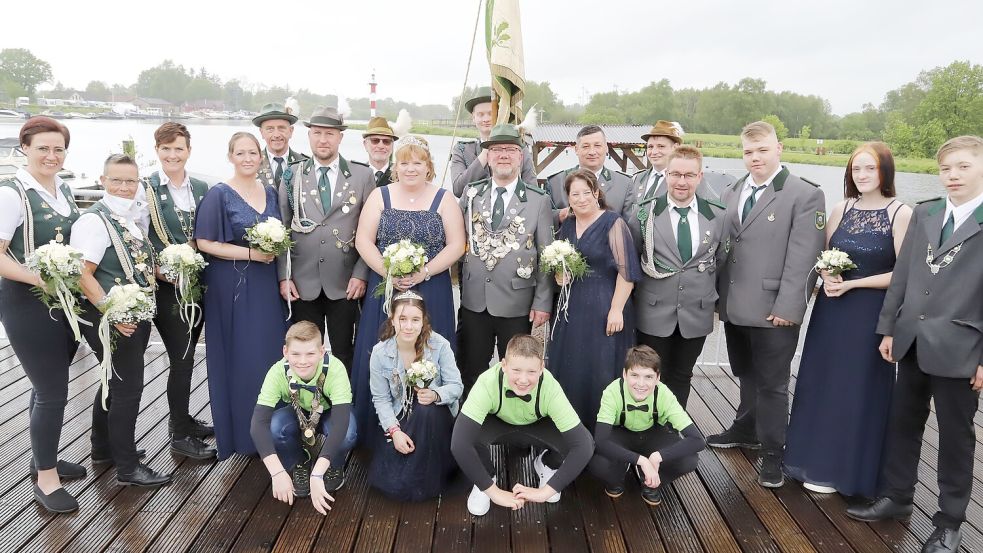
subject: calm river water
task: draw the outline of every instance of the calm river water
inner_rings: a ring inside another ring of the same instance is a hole
[[[76,172],[84,182],[98,178],[103,160],[111,153],[122,151],[122,140],[134,139],[143,173],[156,170],[153,133],[161,122],[154,120],[71,120],[62,121],[70,130],[72,138],[65,167]],[[226,157],[228,139],[236,131],[250,131],[258,136],[258,129],[247,121],[205,121],[190,120],[184,121],[192,135],[192,154],[188,166],[190,171],[222,180],[232,175],[232,168]],[[822,185],[829,206],[842,199],[843,168],[800,164],[788,164],[792,172]],[[897,173],[896,184],[900,199],[910,203],[942,194],[943,190],[936,175]],[[430,144],[437,171],[437,182],[441,182],[451,147],[451,136],[425,136]],[[341,145],[341,154],[348,159],[363,161],[367,158],[362,145],[361,130],[347,130]],[[742,159],[706,158],[706,168],[740,177],[745,172]],[[553,173],[575,165],[577,161],[572,149],[568,149],[548,166],[539,176],[543,178]],[[290,144],[294,150],[310,154],[305,126],[298,121]],[[2,120],[0,124],[0,137],[16,137],[23,120]],[[608,166],[617,168],[616,164],[609,159]],[[450,187],[449,175],[444,185]]]

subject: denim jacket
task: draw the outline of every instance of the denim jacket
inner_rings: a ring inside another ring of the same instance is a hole
[[[381,427],[385,430],[398,423],[397,416],[401,410],[404,391],[405,368],[397,351],[396,336],[376,344],[373,348],[370,360],[370,384],[372,399]],[[435,363],[439,369],[436,379],[428,386],[440,396],[438,404],[448,406],[453,416],[457,415],[460,397],[463,393],[463,384],[450,343],[436,332],[432,332],[424,350],[424,359]],[[393,379],[394,370],[398,372],[399,376],[398,382]]]

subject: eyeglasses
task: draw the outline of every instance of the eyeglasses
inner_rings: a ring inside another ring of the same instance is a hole
[[[515,155],[521,152],[521,149],[517,147],[493,147],[488,149],[490,151],[499,154],[511,155]]]
[[[47,156],[53,153],[57,156],[64,156],[67,150],[63,147],[58,147],[41,146],[33,148],[38,152],[45,156]]]
[[[108,182],[115,186],[119,186],[124,184],[128,186],[136,186],[139,182],[139,180],[133,179],[108,178],[107,178]]]
[[[382,144],[387,146],[393,143],[392,139],[388,138],[376,137],[369,137],[371,144],[375,145]]]
[[[699,177],[699,173],[687,173],[673,172],[669,172],[668,175],[670,178],[677,179],[689,180],[690,181],[695,180]]]

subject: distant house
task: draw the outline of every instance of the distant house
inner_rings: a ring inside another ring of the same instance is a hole
[[[226,107],[224,101],[220,100],[195,100],[193,101],[186,101],[181,106],[181,110],[186,113],[188,112],[201,111],[225,111]]]
[[[139,109],[147,114],[156,115],[163,115],[172,113],[175,109],[175,106],[171,103],[165,100],[157,98],[136,98],[132,103]]]

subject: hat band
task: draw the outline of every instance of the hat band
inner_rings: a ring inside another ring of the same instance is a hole
[[[343,121],[325,116],[312,116],[309,122],[311,126],[344,126]]]

